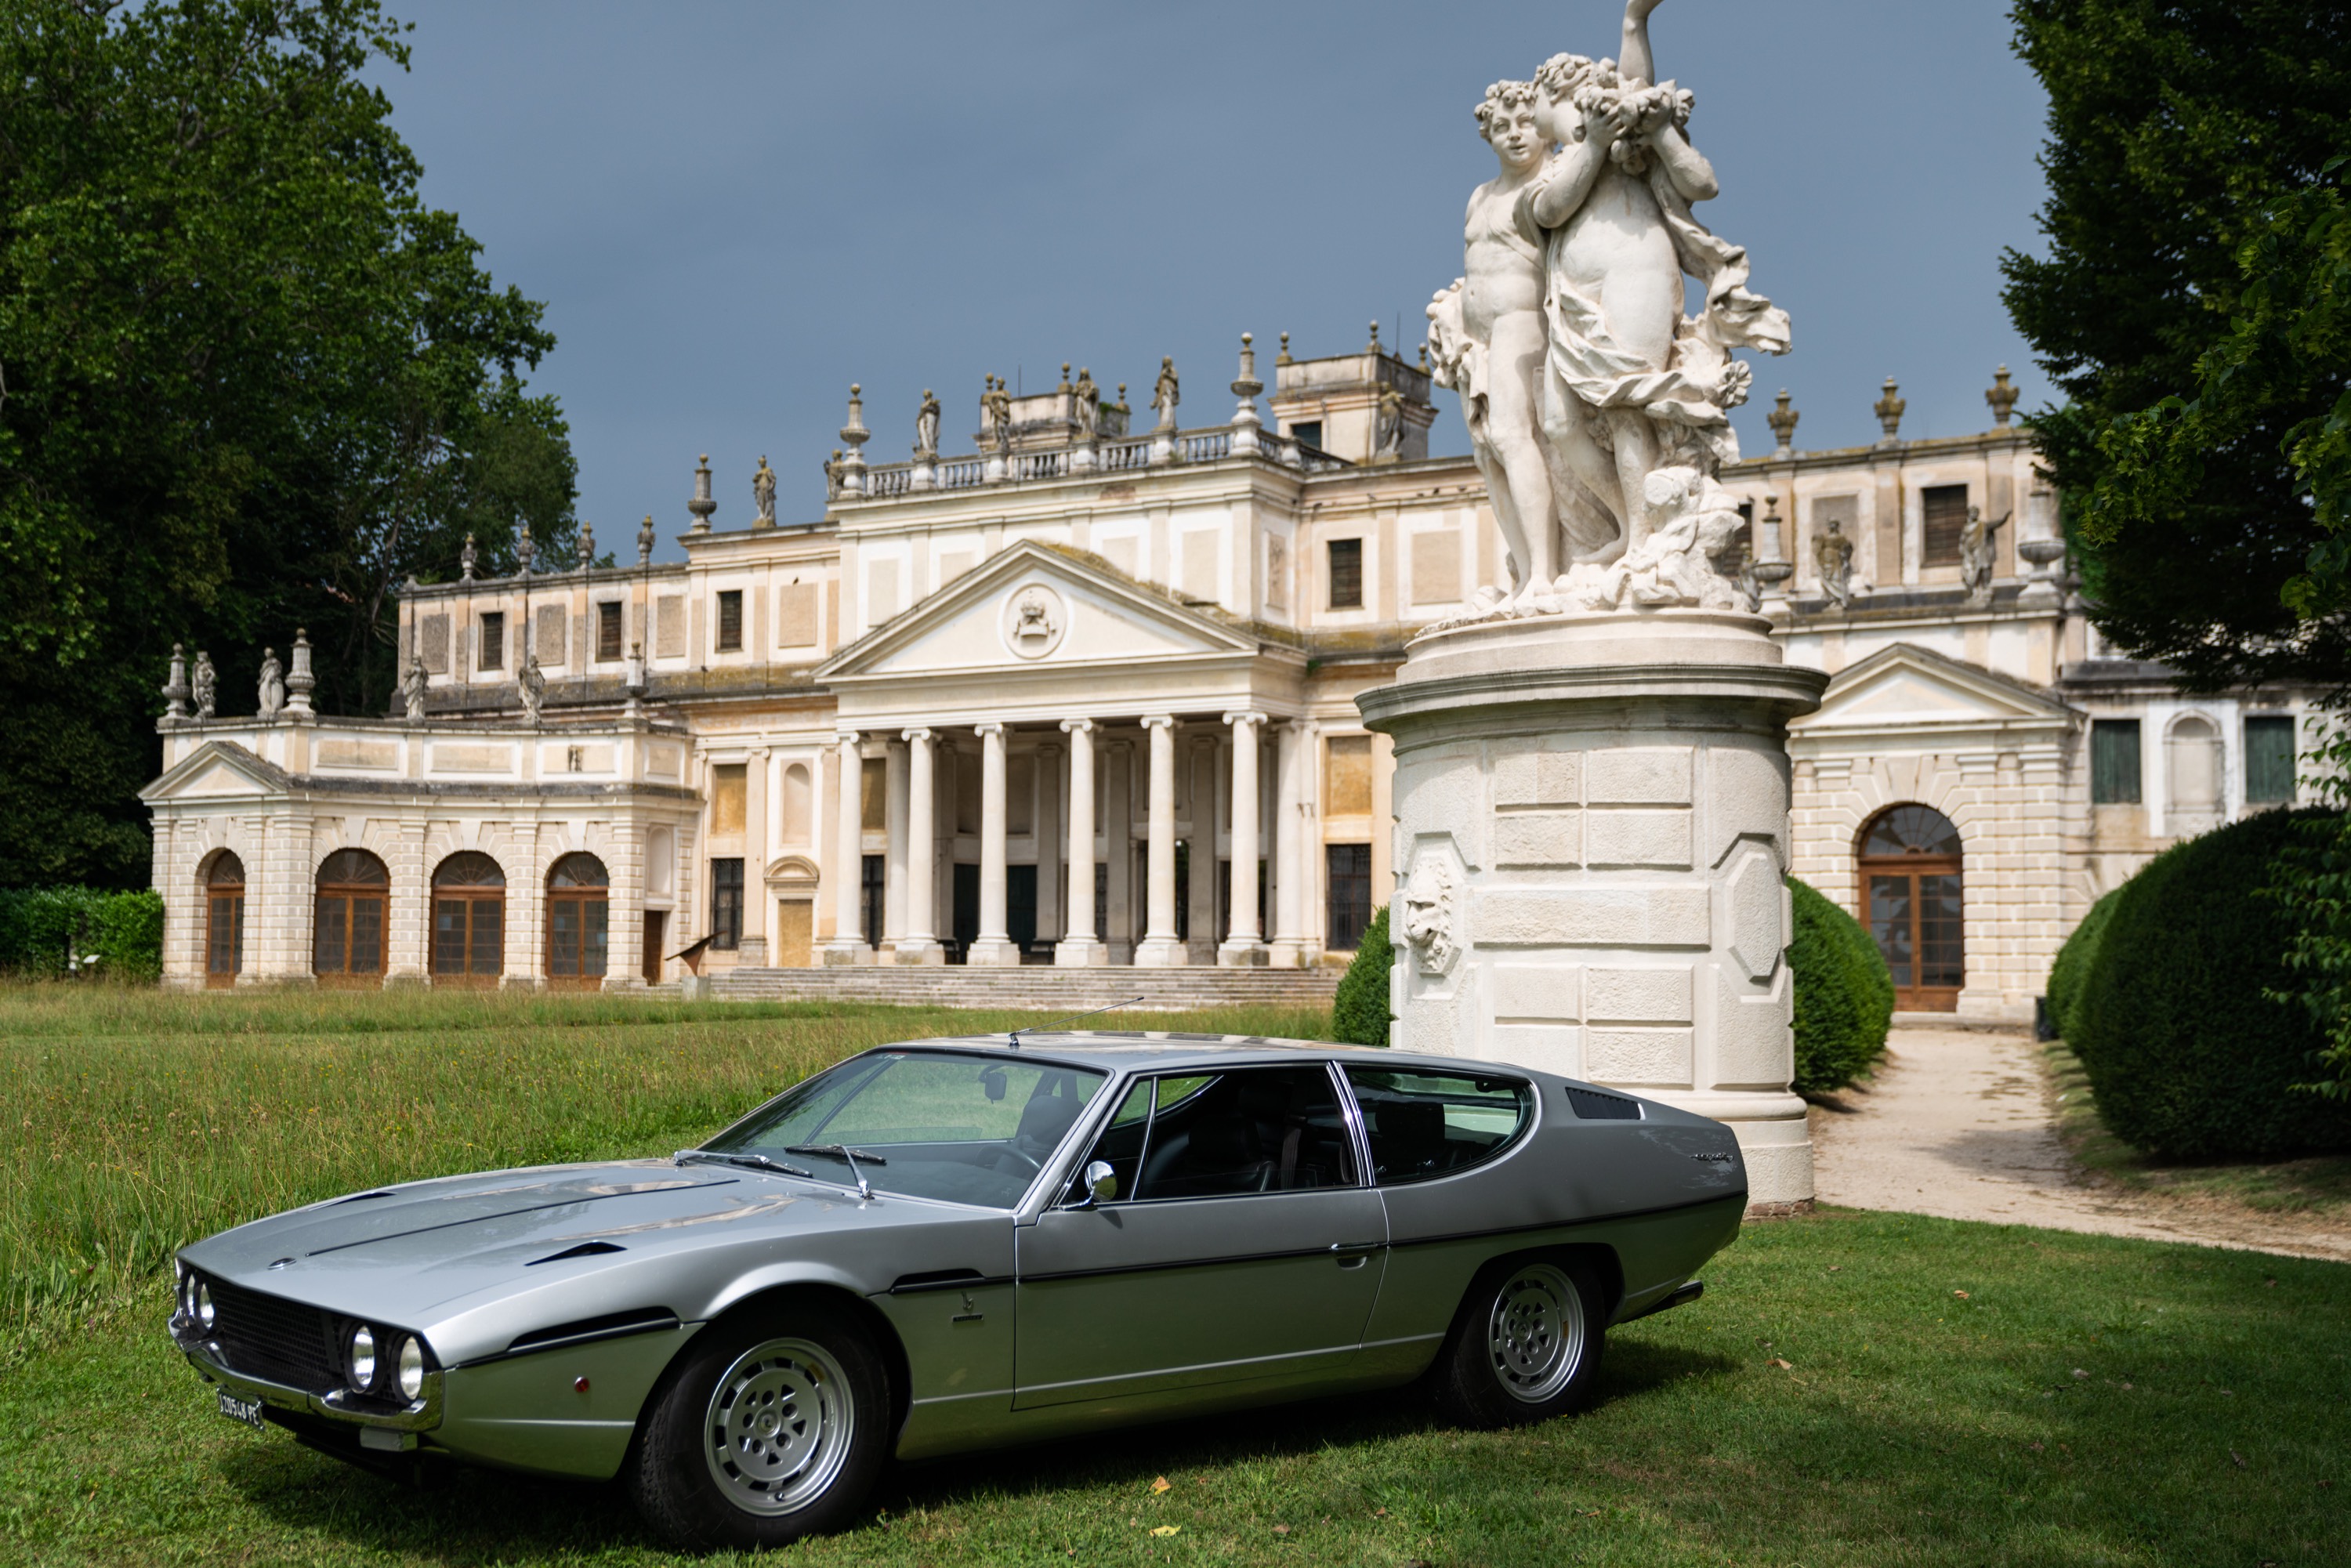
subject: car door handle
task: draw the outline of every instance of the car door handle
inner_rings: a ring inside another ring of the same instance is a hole
[[[1343,1256],[1364,1254],[1384,1249],[1387,1244],[1381,1241],[1335,1242],[1328,1249],[1331,1253]]]

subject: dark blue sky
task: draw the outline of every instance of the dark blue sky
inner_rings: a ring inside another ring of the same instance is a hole
[[[1621,9],[1605,0],[1442,7],[1359,0],[1173,6],[498,0],[391,0],[414,29],[410,73],[381,72],[399,129],[424,162],[426,199],[459,212],[497,279],[545,302],[559,345],[535,380],[566,407],[580,466],[580,514],[621,553],[649,510],[666,537],[684,528],[695,455],[710,453],[726,526],[748,520],[751,473],[764,453],[779,471],[785,521],[820,514],[820,474],[852,380],[864,384],[872,460],[903,459],[922,390],[938,390],[949,451],[968,450],[984,373],[999,371],[1039,391],[1071,359],[1141,405],[1161,354],[1176,356],[1187,425],[1223,418],[1239,332],[1289,332],[1301,357],[1353,350],[1372,317],[1417,345],[1423,304],[1458,273],[1463,201],[1495,168],[1469,114],[1489,79],[1527,76],[1553,51],[1614,55]],[[1802,413],[1800,447],[1875,440],[1869,406],[1891,373],[1909,402],[1905,435],[1952,434],[1989,425],[1981,392],[2005,361],[2034,407],[2047,390],[1999,303],[2001,247],[2033,246],[2043,99],[1995,0],[1667,0],[1653,22],[1660,70],[1698,94],[1691,135],[1720,172],[1725,193],[1698,215],[1753,255],[1753,285],[1792,313],[1795,351],[1756,363],[1756,401],[1737,416],[1747,451],[1769,450],[1761,413],[1782,385]],[[1466,451],[1456,402],[1443,393],[1434,450]]]

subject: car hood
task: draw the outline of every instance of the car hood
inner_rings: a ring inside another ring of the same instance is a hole
[[[497,1284],[574,1278],[582,1267],[670,1251],[718,1239],[774,1240],[821,1228],[854,1225],[879,1207],[814,1184],[654,1160],[503,1171],[372,1189],[240,1226],[187,1248],[182,1255],[193,1266],[239,1284],[351,1314],[413,1322],[436,1305]]]

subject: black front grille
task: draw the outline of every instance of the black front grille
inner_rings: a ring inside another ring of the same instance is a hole
[[[343,1385],[338,1318],[321,1310],[205,1277],[217,1314],[214,1333],[226,1365],[235,1372],[321,1395]]]

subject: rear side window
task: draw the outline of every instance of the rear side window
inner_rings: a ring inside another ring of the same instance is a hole
[[[1376,1181],[1383,1186],[1401,1185],[1465,1171],[1495,1157],[1514,1141],[1531,1120],[1534,1096],[1526,1083],[1508,1078],[1350,1067],[1345,1073],[1364,1115]]]
[[[1086,1160],[1110,1163],[1119,1183],[1113,1201],[1193,1199],[1355,1186],[1351,1145],[1339,1100],[1325,1069],[1317,1066],[1247,1068],[1223,1073],[1147,1079],[1130,1091]]]

